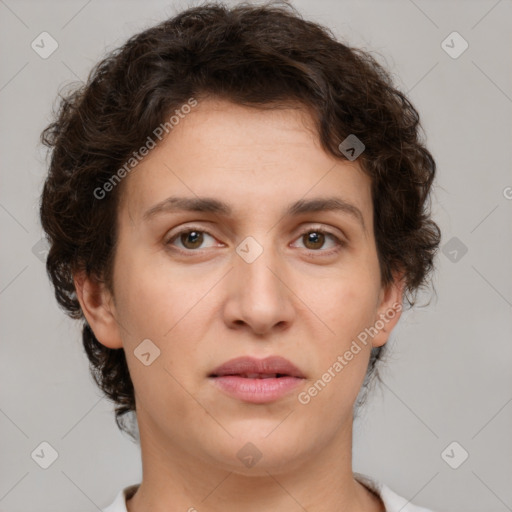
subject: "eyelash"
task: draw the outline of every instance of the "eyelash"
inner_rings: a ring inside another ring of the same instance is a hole
[[[328,250],[320,250],[305,249],[314,256],[322,256],[331,255],[338,252],[346,246],[346,242],[340,239],[333,233],[322,228],[313,228],[304,229],[298,236],[297,239],[302,237],[306,234],[314,232],[329,236],[333,239],[337,245],[336,248]],[[214,238],[216,237],[209,232],[209,231],[199,227],[191,226],[174,234],[170,239],[165,242],[165,246],[172,246],[172,243],[183,234],[194,232],[204,233]],[[197,253],[201,251],[200,249],[183,249],[175,247],[173,248],[182,253]],[[316,253],[322,253],[320,254],[314,254]]]

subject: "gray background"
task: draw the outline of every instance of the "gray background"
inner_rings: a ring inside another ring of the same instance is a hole
[[[439,173],[432,212],[443,230],[443,249],[437,261],[436,292],[429,306],[404,315],[394,334],[392,358],[385,371],[382,392],[376,391],[355,426],[354,469],[383,481],[402,496],[438,511],[512,511],[512,341],[511,216],[512,201],[511,144],[512,76],[510,62],[512,7],[511,0],[467,1],[321,1],[293,1],[306,16],[329,26],[343,40],[377,53],[420,111],[429,146],[437,161]],[[41,260],[35,255],[42,233],[37,216],[37,203],[45,171],[44,151],[38,144],[38,136],[47,123],[59,87],[85,78],[93,63],[131,35],[194,3],[154,1],[30,1],[0,0],[1,77],[0,82],[0,144],[1,166],[0,216],[2,247],[0,285],[1,342],[0,375],[0,511],[93,511],[108,505],[121,487],[141,481],[139,448],[116,429],[111,404],[101,397],[88,372],[87,360],[81,346],[79,328],[58,309]],[[30,46],[42,31],[48,31],[60,46],[48,59],[42,59]],[[57,461],[43,470],[30,456],[43,440],[51,444],[58,453]],[[455,60],[440,45],[452,31],[458,31],[470,47]],[[448,453],[451,464],[460,462],[463,448],[470,456],[458,469],[452,469],[440,455],[453,440],[461,445]]]

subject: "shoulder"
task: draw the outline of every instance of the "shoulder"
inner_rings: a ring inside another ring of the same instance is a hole
[[[135,493],[138,488],[140,484],[136,484],[126,487],[119,491],[114,500],[110,505],[100,511],[102,512],[127,512],[126,501],[128,499]]]
[[[379,496],[385,505],[385,512],[434,512],[432,510],[414,505],[407,499],[398,495],[382,482],[378,482],[369,476],[359,473],[353,473],[355,479]]]

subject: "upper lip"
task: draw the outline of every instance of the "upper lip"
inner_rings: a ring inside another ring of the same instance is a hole
[[[270,374],[278,374],[300,378],[305,378],[302,372],[293,364],[288,360],[280,356],[271,356],[261,359],[245,356],[236,358],[232,359],[224,363],[211,372],[209,376],[214,377],[230,375],[257,374],[263,375]]]

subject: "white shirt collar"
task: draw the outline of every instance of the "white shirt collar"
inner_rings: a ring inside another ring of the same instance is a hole
[[[385,507],[385,512],[434,512],[429,509],[419,507],[414,505],[404,498],[399,496],[383,483],[377,481],[366,475],[359,473],[353,473],[355,479],[377,494],[383,502]],[[130,498],[135,492],[140,484],[133,484],[119,491],[113,503],[101,512],[127,512],[126,504],[126,500]]]

